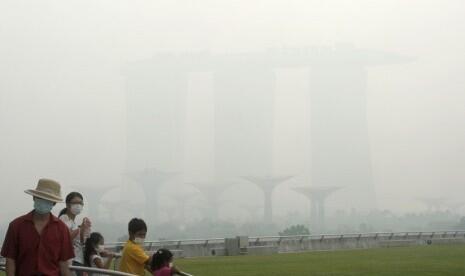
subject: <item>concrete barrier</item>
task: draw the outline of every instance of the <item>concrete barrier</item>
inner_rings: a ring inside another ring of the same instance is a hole
[[[211,251],[211,256],[226,256],[226,249],[224,248],[212,248]]]
[[[240,244],[240,239],[238,238],[225,238],[225,245],[226,255],[229,256],[235,256],[240,255],[241,251]]]
[[[380,241],[379,243],[380,247],[402,247],[409,246],[417,244],[417,241],[415,240],[387,240],[385,241]]]
[[[435,238],[437,239],[429,240],[428,239],[427,244],[433,244],[437,245],[442,244],[465,244],[465,239],[461,238]]]
[[[278,252],[278,247],[276,246],[249,246],[248,248],[247,246],[246,254],[249,255],[266,255],[277,254]]]

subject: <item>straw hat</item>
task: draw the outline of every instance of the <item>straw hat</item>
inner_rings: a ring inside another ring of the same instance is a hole
[[[29,189],[24,192],[33,196],[54,202],[63,202],[63,200],[61,196],[61,187],[59,183],[53,180],[49,179],[40,179],[35,190]]]

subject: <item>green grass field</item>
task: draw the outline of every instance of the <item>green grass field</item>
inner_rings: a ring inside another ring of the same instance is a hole
[[[264,256],[211,257],[179,259],[174,263],[183,270],[197,276],[248,276],[252,275],[261,276],[326,275],[338,276],[343,275],[351,275],[370,276],[374,275],[393,276],[400,275],[404,276],[455,275],[465,275],[465,245],[450,245],[446,246],[424,246],[374,249],[299,253],[279,254]]]
[[[449,245],[447,246],[427,246],[392,248],[340,251],[335,251],[300,253],[279,254],[267,256],[210,257],[175,260],[176,265],[195,276],[243,276],[254,275],[258,276],[325,275],[387,275],[401,275],[412,276],[419,275],[423,276],[432,275],[465,275],[465,245]]]

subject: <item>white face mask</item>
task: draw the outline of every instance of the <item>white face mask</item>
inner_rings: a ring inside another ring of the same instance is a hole
[[[80,204],[72,204],[70,210],[73,215],[76,215],[80,214],[83,208],[84,207]]]
[[[99,245],[96,250],[99,254],[100,253],[104,251],[105,249],[104,245]]]
[[[145,241],[145,239],[143,238],[135,237],[134,241],[136,244],[143,245]]]

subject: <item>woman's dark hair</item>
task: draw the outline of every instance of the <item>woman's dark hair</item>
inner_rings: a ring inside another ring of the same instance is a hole
[[[70,192],[66,197],[65,201],[67,204],[71,202],[71,200],[75,198],[75,197],[79,197],[82,201],[83,200],[83,196],[78,192]],[[66,214],[67,210],[66,206],[65,208],[61,210],[58,217],[62,216],[62,215]]]
[[[170,262],[173,256],[172,252],[170,250],[162,248],[162,249],[157,250],[153,255],[152,257],[151,268],[153,271],[157,270],[161,268],[165,265]]]
[[[132,218],[128,224],[128,229],[129,233],[134,234],[139,231],[143,230],[147,231],[147,226],[144,220],[137,218]]]
[[[104,240],[103,236],[100,233],[96,232],[92,232],[85,242],[84,256],[84,264],[89,267],[92,267],[90,259],[91,254],[92,255],[97,254],[96,248],[100,242]]]

